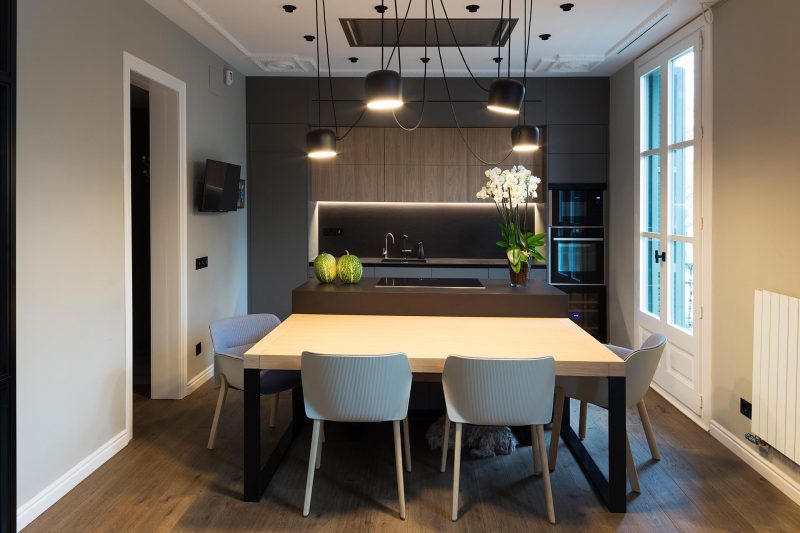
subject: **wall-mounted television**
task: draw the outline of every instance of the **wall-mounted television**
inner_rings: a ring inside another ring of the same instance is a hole
[[[239,181],[241,166],[210,159],[207,159],[205,169],[204,180],[200,202],[199,211],[206,212],[224,212],[236,210],[239,193]]]

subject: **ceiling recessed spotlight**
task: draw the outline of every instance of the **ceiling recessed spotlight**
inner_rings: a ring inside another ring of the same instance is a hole
[[[475,13],[479,10],[480,6],[475,4],[471,4],[466,6],[467,11],[471,13]]]
[[[567,12],[571,10],[574,6],[574,4],[570,3],[563,3],[565,4],[561,4],[560,7],[563,11]]]
[[[313,42],[315,38],[315,36],[311,35],[306,35],[305,34],[304,39],[309,42]]]
[[[427,64],[430,60],[430,58],[428,57],[424,57],[420,58],[420,60],[423,64]]]
[[[358,62],[359,58],[357,57],[350,57],[348,58],[351,63],[355,63]]]
[[[291,13],[296,10],[296,6],[290,4],[286,4],[282,6],[282,8],[283,10],[288,13]]]
[[[388,9],[387,6],[383,5],[377,5],[373,7],[379,14],[382,14]]]
[[[501,57],[494,57],[493,60],[495,63],[499,63],[504,59]]]
[[[544,34],[540,34],[539,37],[542,40],[546,40],[550,39],[551,35],[551,34],[546,33]]]

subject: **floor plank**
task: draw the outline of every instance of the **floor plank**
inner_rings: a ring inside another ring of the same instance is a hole
[[[327,424],[321,469],[316,473],[310,516],[304,519],[301,514],[310,439],[310,427],[295,441],[260,503],[248,503],[241,501],[242,394],[232,390],[221,420],[216,449],[210,452],[205,446],[218,389],[209,382],[183,401],[150,400],[137,394],[134,404],[134,438],[129,445],[25,529],[26,533],[80,531],[284,531],[325,532],[376,531],[388,532],[447,531],[559,531],[800,531],[800,508],[654,392],[646,397],[663,460],[652,461],[636,410],[629,411],[627,421],[633,452],[639,469],[642,494],[629,494],[629,511],[626,515],[608,514],[563,443],[559,447],[558,469],[551,476],[558,524],[547,523],[542,478],[533,476],[531,449],[525,446],[510,456],[462,462],[459,521],[450,522],[452,451],[446,473],[439,473],[439,452],[429,450],[423,436],[428,422],[411,419],[413,471],[406,474],[407,521],[398,519],[391,424],[377,424],[356,432],[342,424]],[[586,446],[597,456],[602,469],[607,454],[606,412],[590,406]],[[279,429],[288,423],[291,405],[287,394],[280,404]],[[281,430],[264,429],[264,450],[274,445]],[[573,423],[578,422],[577,402],[573,402]]]

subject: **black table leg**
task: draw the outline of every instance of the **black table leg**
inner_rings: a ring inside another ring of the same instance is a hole
[[[626,474],[625,377],[609,377],[608,382],[609,404],[608,414],[609,420],[608,434],[609,442],[609,475],[607,479],[570,425],[569,398],[565,398],[561,430],[561,437],[565,444],[571,452],[592,486],[606,504],[611,512],[626,513],[626,499],[627,483]]]
[[[260,377],[261,371],[257,369],[245,369],[244,374],[244,459],[243,463],[244,473],[244,501],[259,501],[263,492],[260,482],[261,462],[260,457],[261,453],[261,408]]]
[[[301,432],[305,419],[305,412],[302,388],[298,387],[292,390],[292,419],[273,450],[262,467],[261,460],[261,438],[260,377],[261,371],[257,369],[245,369],[244,412],[244,500],[251,502],[259,501],[270,481],[274,475],[293,440]]]
[[[626,494],[627,490],[626,483],[626,418],[625,377],[608,377],[608,396],[609,400],[608,413],[609,463],[609,486],[608,507],[613,512],[626,512]]]

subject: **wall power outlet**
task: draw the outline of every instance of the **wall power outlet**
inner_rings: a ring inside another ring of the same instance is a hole
[[[201,354],[202,352],[202,343],[200,342],[198,342],[195,347],[195,355],[197,356]]]

